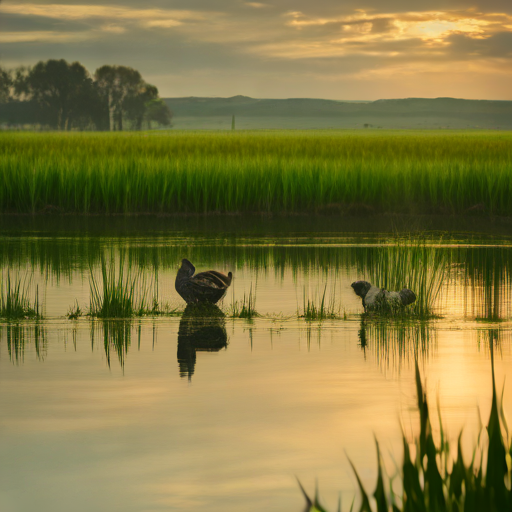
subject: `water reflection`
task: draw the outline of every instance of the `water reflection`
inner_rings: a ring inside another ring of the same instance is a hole
[[[409,364],[419,359],[428,359],[436,346],[436,331],[432,322],[415,320],[382,318],[361,315],[360,327],[358,333],[360,347],[366,356],[367,351],[371,351],[378,363],[386,368],[400,371],[404,363]]]
[[[290,288],[283,291],[284,300],[296,307],[296,286],[308,286],[321,278],[333,283],[359,279],[373,280],[380,276],[383,282],[395,275],[400,288],[405,276],[412,274],[421,276],[421,268],[429,276],[435,262],[439,263],[440,275],[444,285],[441,296],[436,305],[436,312],[442,315],[470,316],[486,320],[504,320],[512,315],[512,298],[510,293],[512,277],[512,248],[499,241],[492,246],[474,246],[470,236],[451,242],[442,238],[408,238],[405,242],[399,237],[388,235],[319,236],[307,233],[268,237],[238,237],[234,235],[187,236],[183,234],[123,237],[77,236],[55,237],[26,233],[26,236],[3,236],[0,246],[0,268],[18,268],[20,272],[35,273],[35,284],[40,284],[44,294],[60,287],[68,286],[69,295],[59,308],[63,315],[79,296],[75,290],[83,288],[81,293],[85,304],[88,300],[87,282],[91,268],[96,269],[107,254],[113,254],[117,261],[124,259],[130,268],[158,275],[160,289],[172,296],[175,271],[184,256],[204,267],[232,268],[238,278],[260,282],[260,288],[284,284]],[[421,297],[423,279],[419,279],[414,290]],[[426,247],[415,248],[407,245],[424,240]],[[402,266],[397,264],[398,255],[405,262]],[[269,312],[264,306],[260,306],[262,315]],[[64,300],[59,292],[55,300]]]
[[[216,305],[208,304],[188,304],[180,321],[178,336],[178,342],[177,355],[180,377],[188,376],[190,380],[195,371],[196,355],[196,351],[204,351],[215,352],[227,347],[228,340],[225,325],[225,315]]]
[[[132,328],[132,320],[123,320],[100,320],[96,321],[91,324],[91,340],[93,348],[95,343],[96,331],[99,327],[103,341],[103,344],[108,366],[110,367],[111,363],[111,352],[117,355],[121,367],[124,367],[126,355],[131,344]],[[140,329],[139,334],[140,337]]]
[[[511,248],[493,247],[481,247],[464,251],[464,282],[466,310],[478,319],[492,321],[500,321],[511,315],[510,289],[512,266],[512,252]]]
[[[512,346],[512,332],[510,328],[492,327],[493,328],[479,329],[477,339],[480,349],[483,344],[484,351],[493,345],[500,355],[502,355],[503,347],[509,350]]]
[[[47,351],[47,336],[46,329],[39,323],[32,324],[8,323],[0,326],[0,342],[6,341],[9,355],[11,362],[19,363],[24,361],[25,345],[33,342],[37,358],[44,359]]]

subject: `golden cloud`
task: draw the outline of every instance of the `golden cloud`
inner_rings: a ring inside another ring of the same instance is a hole
[[[255,22],[253,17],[236,13],[183,10],[175,9],[140,8],[100,5],[72,5],[50,4],[0,4],[0,13],[9,13],[24,16],[37,16],[65,20],[94,20],[94,25],[89,30],[75,33],[50,31],[1,32],[0,42],[52,41],[63,42],[118,35],[131,32],[135,28],[139,30],[175,30],[197,42],[229,45],[233,51],[253,54],[267,58],[290,59],[337,57],[351,55],[384,56],[415,55],[426,51],[433,57],[441,55],[448,50],[451,44],[450,38],[458,34],[476,40],[485,40],[501,32],[512,32],[512,16],[501,13],[484,13],[474,9],[441,11],[375,13],[359,9],[346,16],[326,17],[308,16],[298,11],[288,12],[281,15],[268,14],[263,31],[261,21]],[[255,8],[265,7],[264,3],[248,1],[245,5]],[[399,47],[394,43],[403,43]],[[408,46],[408,41],[415,42]]]
[[[84,41],[90,39],[93,35],[89,32],[69,32],[47,31],[18,31],[14,32],[0,32],[0,43],[14,43],[37,42],[66,43]]]
[[[188,20],[203,20],[213,13],[209,13],[186,10],[144,9],[135,9],[126,7],[91,5],[74,5],[52,4],[41,5],[39,4],[2,4],[0,7],[0,12],[28,16],[36,16],[47,17],[55,19],[72,20],[81,20],[93,18],[101,18],[121,20],[175,20],[179,21]]]
[[[387,21],[386,37],[394,39],[405,39],[413,37],[419,37],[423,39],[434,39],[454,33],[463,33],[476,37],[484,35],[489,36],[493,33],[500,31],[509,31],[512,20],[512,16],[500,13],[483,13],[470,9],[466,11],[437,11],[398,13],[390,13],[371,15],[364,11],[359,11],[352,15],[333,18],[316,18],[308,17],[300,12],[289,12],[286,16],[290,19],[285,23],[289,26],[301,29],[309,27],[320,27],[334,24],[339,26],[341,30],[358,34],[372,32],[372,28],[376,23],[382,25],[382,21]]]

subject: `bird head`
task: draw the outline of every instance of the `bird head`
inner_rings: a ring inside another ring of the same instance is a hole
[[[195,271],[195,267],[194,266],[189,260],[184,258],[183,260],[182,258],[182,265],[178,272],[180,274],[186,275],[188,277],[192,277]]]
[[[363,299],[364,299],[366,295],[370,289],[372,285],[368,282],[364,281],[357,281],[353,283],[352,282],[351,286],[356,294],[357,295]]]

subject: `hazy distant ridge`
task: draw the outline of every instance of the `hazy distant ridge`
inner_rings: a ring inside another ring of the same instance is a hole
[[[214,116],[231,115],[260,116],[297,116],[301,117],[314,116],[337,116],[348,113],[352,115],[383,114],[395,114],[399,112],[403,114],[416,115],[420,113],[434,115],[459,114],[494,114],[512,116],[512,101],[469,100],[449,98],[426,99],[418,98],[379,100],[372,102],[346,102],[331,100],[302,98],[284,99],[256,99],[244,96],[235,96],[230,98],[207,98],[201,97],[165,98],[164,100],[176,116]]]

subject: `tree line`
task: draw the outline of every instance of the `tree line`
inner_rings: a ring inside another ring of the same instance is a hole
[[[41,61],[32,67],[22,67],[15,69],[5,69],[0,67],[0,121],[9,125],[29,124],[56,130],[94,130],[117,131],[129,129],[136,130],[151,128],[152,123],[167,126],[171,124],[172,113],[163,100],[158,97],[158,88],[144,81],[140,73],[134,69],[126,66],[108,65],[100,66],[92,76],[80,62],[69,63],[61,58],[60,60]]]

